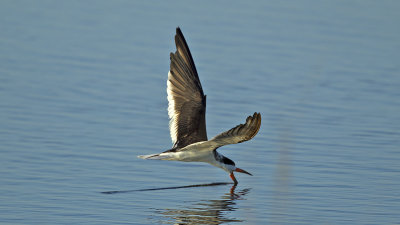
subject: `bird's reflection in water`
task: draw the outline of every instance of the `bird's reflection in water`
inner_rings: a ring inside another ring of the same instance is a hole
[[[236,186],[232,186],[231,190],[227,193],[220,197],[220,199],[208,200],[202,200],[188,206],[185,206],[184,209],[159,209],[155,211],[161,215],[165,220],[157,222],[164,224],[205,224],[216,225],[231,222],[243,222],[245,221],[234,218],[229,218],[227,212],[235,211],[237,208],[235,207],[237,200],[241,200],[248,192],[249,194],[250,189],[246,189],[235,191]]]

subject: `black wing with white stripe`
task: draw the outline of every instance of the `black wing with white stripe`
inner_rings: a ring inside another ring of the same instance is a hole
[[[182,148],[190,144],[201,141],[206,141],[207,139],[205,116],[206,108],[206,97],[203,92],[194,62],[189,49],[184,37],[179,27],[177,27],[175,36],[176,52],[170,54],[170,70],[168,75],[167,88],[168,100],[169,104],[168,109],[168,113],[170,120],[170,133],[174,148]]]

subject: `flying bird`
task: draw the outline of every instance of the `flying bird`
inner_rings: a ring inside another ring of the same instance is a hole
[[[168,75],[167,85],[168,113],[170,120],[169,125],[170,133],[173,144],[172,148],[161,153],[137,156],[144,159],[171,160],[189,162],[205,162],[222,169],[228,172],[235,185],[239,184],[235,177],[234,172],[239,172],[251,175],[250,173],[237,167],[234,162],[216,151],[220,147],[231,144],[235,144],[250,140],[258,133],[261,125],[261,117],[260,113],[255,113],[251,116],[248,116],[245,123],[217,135],[208,141],[207,137],[205,113],[206,113],[206,100],[191,53],[180,28],[178,26],[175,37],[176,53],[170,53],[170,69]]]

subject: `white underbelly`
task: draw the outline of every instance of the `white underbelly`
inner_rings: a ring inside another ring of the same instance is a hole
[[[199,142],[188,146],[181,150],[177,152],[169,152],[160,154],[160,155],[165,156],[164,160],[172,160],[190,162],[210,162],[215,161],[214,154],[211,148],[213,148],[208,145],[207,141],[203,142]]]
[[[182,151],[178,152],[175,152],[163,153],[160,155],[165,156],[164,160],[184,161],[185,162],[209,162],[213,160],[214,156],[212,152],[213,151]]]

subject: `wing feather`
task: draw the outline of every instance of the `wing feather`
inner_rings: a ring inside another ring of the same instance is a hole
[[[260,113],[259,113],[254,112],[253,116],[249,116],[244,124],[241,124],[225,132],[219,134],[210,140],[216,148],[226,145],[231,144],[235,144],[250,140],[251,139],[257,134],[260,128],[261,124],[261,117]]]
[[[174,148],[182,148],[190,144],[201,141],[206,141],[207,139],[205,116],[206,106],[206,97],[203,92],[202,88],[193,59],[187,44],[179,27],[176,30],[175,40],[177,51],[170,54],[170,70],[168,74],[167,88],[168,100],[168,113],[170,120],[170,133]]]

